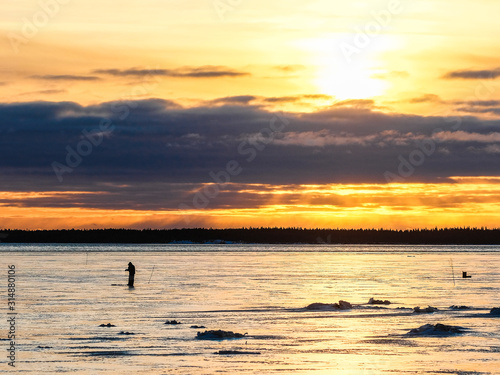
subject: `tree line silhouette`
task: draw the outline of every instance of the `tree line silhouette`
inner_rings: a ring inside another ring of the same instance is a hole
[[[89,229],[53,230],[6,230],[0,231],[0,242],[9,243],[150,243],[250,243],[275,244],[458,244],[472,244],[482,245],[491,244],[500,244],[500,229],[474,228],[467,227],[457,228],[413,229],[405,230],[377,229],[314,229],[292,228],[250,228],[233,229],[212,229],[202,228],[180,229],[145,229],[141,230],[127,229]]]

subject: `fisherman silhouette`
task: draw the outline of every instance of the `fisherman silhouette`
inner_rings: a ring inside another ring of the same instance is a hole
[[[129,272],[129,276],[128,285],[130,287],[134,287],[135,268],[135,267],[130,261],[128,264],[128,268],[124,271],[128,271]]]

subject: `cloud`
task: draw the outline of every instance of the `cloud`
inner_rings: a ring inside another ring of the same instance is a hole
[[[407,180],[413,181],[441,181],[451,176],[483,174],[498,175],[498,156],[492,147],[500,142],[500,121],[463,117],[459,130],[453,130],[454,118],[381,113],[371,109],[371,101],[349,101],[310,113],[284,113],[286,123],[262,106],[249,105],[254,97],[250,95],[223,98],[194,107],[185,108],[172,101],[156,99],[117,101],[84,106],[71,102],[0,103],[0,132],[3,143],[0,153],[1,190],[12,191],[37,190],[111,191],[109,186],[120,186],[131,193],[123,205],[135,206],[134,200],[143,201],[142,194],[151,195],[151,202],[161,196],[166,200],[192,195],[187,187],[214,182],[214,174],[223,179],[229,162],[236,161],[242,172],[230,178],[233,184],[280,184],[367,183],[385,182],[384,171],[397,172],[401,157],[407,158],[425,142],[436,148]],[[69,149],[76,151],[79,147],[85,155],[71,172],[65,173],[61,184],[52,169],[52,162],[67,164]],[[81,146],[90,132],[100,141],[88,151]],[[110,122],[114,127],[105,133],[98,128],[102,121]],[[269,131],[273,126],[283,128],[276,132]],[[113,194],[99,199],[112,201]],[[121,196],[116,189],[116,200]]]
[[[489,70],[464,70],[454,71],[446,73],[443,77],[445,79],[468,79],[472,80],[477,79],[495,79],[500,77],[500,68]]]
[[[302,98],[299,96],[286,96],[282,97],[273,97],[265,98],[264,100],[265,102],[274,103],[292,103],[300,101]]]
[[[321,94],[306,94],[301,96],[306,99],[317,99],[328,100],[333,99],[333,97],[329,95]]]
[[[133,77],[156,76],[167,76],[170,71],[163,69],[142,69],[133,68],[129,69],[99,69],[91,71],[94,74],[103,74],[115,76],[128,77],[132,76]]]
[[[422,141],[426,136],[409,133],[404,134],[394,130],[388,130],[377,133],[362,136],[344,132],[337,133],[324,129],[324,130],[313,132],[308,131],[300,132],[287,132],[273,143],[283,145],[295,145],[305,147],[347,146],[358,146],[380,148],[407,146],[416,141]]]
[[[329,96],[330,95],[318,94],[305,94],[303,95],[288,96],[278,97],[268,97],[263,99],[264,102],[271,103],[296,103],[304,101],[313,100],[333,100],[333,97]]]
[[[200,67],[185,67],[174,69],[140,69],[134,68],[121,70],[119,69],[100,69],[92,71],[95,74],[105,74],[114,76],[125,77],[162,76],[180,78],[216,78],[227,77],[232,78],[236,77],[249,76],[251,73],[238,71],[224,66],[202,66]]]
[[[485,147],[485,152],[493,154],[500,154],[500,145],[494,144],[496,145],[490,145]]]
[[[490,107],[486,106],[482,107],[476,107],[473,105],[469,105],[471,106],[457,108],[459,111],[468,113],[473,114],[478,113],[483,114],[487,114],[500,115],[500,107]]]
[[[484,134],[473,132],[456,131],[452,132],[447,130],[446,132],[439,132],[434,134],[433,138],[441,142],[447,141],[464,142],[471,143],[469,142],[488,143],[496,143],[500,142],[500,132],[496,132]]]
[[[242,95],[240,96],[235,96],[220,98],[214,99],[216,100],[211,101],[212,103],[221,104],[247,104],[258,99],[257,98],[256,96],[248,95]]]
[[[456,109],[461,112],[472,114],[487,114],[500,115],[500,100],[469,100],[465,101],[455,101],[452,103],[458,106]]]
[[[454,103],[456,104],[463,105],[467,105],[483,107],[499,107],[500,105],[500,100],[478,100],[474,101],[458,101]]]
[[[171,71],[170,77],[178,77],[185,78],[183,77],[194,78],[208,78],[231,77],[236,77],[249,76],[251,73],[238,71],[222,66],[203,66],[201,67],[191,68],[187,67],[178,69]]]
[[[43,80],[58,81],[96,81],[101,79],[100,77],[94,76],[90,76],[68,75],[34,75],[36,76],[32,76],[32,78]]]

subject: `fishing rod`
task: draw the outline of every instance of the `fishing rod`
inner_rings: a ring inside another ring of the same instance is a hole
[[[455,281],[454,270],[452,258],[450,256],[450,263],[452,271],[453,283],[455,287]]]
[[[154,265],[149,279],[148,284],[150,283],[152,277],[155,267]]]

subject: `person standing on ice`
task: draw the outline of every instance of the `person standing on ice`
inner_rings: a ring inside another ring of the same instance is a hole
[[[129,272],[129,276],[128,285],[130,287],[134,287],[135,268],[135,267],[130,261],[128,264],[128,268],[124,271],[128,271]]]

